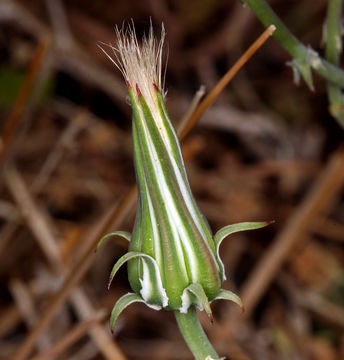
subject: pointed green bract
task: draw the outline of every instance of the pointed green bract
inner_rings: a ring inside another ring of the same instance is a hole
[[[226,226],[222,228],[215,234],[214,239],[217,248],[219,247],[223,239],[228,236],[234,233],[242,231],[259,229],[264,227],[270,224],[270,222],[244,222],[240,223],[232,224]]]
[[[127,293],[127,294],[121,297],[116,303],[111,313],[110,324],[110,328],[112,331],[115,327],[116,322],[119,316],[124,309],[133,303],[138,302],[144,302],[144,301],[140,296],[135,293]]]
[[[166,292],[162,284],[160,273],[156,261],[152,257],[144,253],[140,252],[128,252],[119,259],[115,264],[111,272],[108,287],[109,288],[115,275],[120,267],[125,263],[135,258],[139,258],[141,261],[142,270],[139,276],[139,280],[141,284],[141,289],[140,293],[146,304],[150,306],[155,309],[159,309],[168,305],[168,299],[166,295]]]
[[[194,283],[190,285],[184,290],[182,297],[182,307],[180,308],[180,312],[182,313],[186,313],[191,305],[196,305],[202,312],[203,308],[206,312],[208,316],[212,318],[212,313],[208,299],[206,294],[203,288],[200,284]]]
[[[107,234],[101,238],[102,239],[98,242],[97,247],[96,249],[100,249],[99,248],[103,243],[106,240],[111,237],[117,236],[121,237],[125,239],[129,242],[130,242],[131,238],[131,234],[129,232],[121,231],[114,231],[116,232],[112,232],[108,234]]]
[[[214,300],[217,300],[222,299],[232,301],[242,308],[243,308],[243,305],[241,300],[239,296],[232,292],[228,290],[222,289],[221,288],[218,294]]]
[[[221,276],[222,280],[226,279],[224,268],[224,266],[220,258],[219,253],[219,249],[222,242],[225,238],[231,234],[236,233],[242,231],[258,229],[266,226],[270,224],[272,222],[244,222],[240,223],[228,225],[222,228],[215,234],[214,239],[216,250],[217,256],[221,266]]]

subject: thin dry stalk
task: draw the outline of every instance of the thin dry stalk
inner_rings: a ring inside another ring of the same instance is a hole
[[[216,329],[219,341],[224,343],[236,327],[240,319],[247,318],[251,315],[256,306],[268,287],[278,274],[281,267],[297,243],[305,237],[308,231],[312,229],[320,214],[324,214],[331,206],[336,196],[343,186],[344,180],[344,152],[340,150],[333,154],[326,167],[317,181],[314,185],[309,193],[291,217],[281,232],[266,251],[264,255],[242,287],[241,296],[246,312],[242,315],[235,311],[228,310],[224,317],[227,321]]]
[[[193,98],[188,108],[184,114],[180,122],[177,130],[179,134],[184,128],[185,128],[190,120],[192,115],[195,111],[199,105],[205,93],[205,87],[203,84],[196,93]]]
[[[88,342],[85,344],[80,346],[80,348],[73,354],[69,356],[68,360],[90,360],[95,358],[98,352],[98,350],[94,345],[92,342]]]
[[[32,360],[48,360],[54,357],[59,355],[69,347],[85,335],[96,325],[104,318],[105,314],[100,314],[90,320],[82,322],[74,326],[69,332],[50,348],[46,351],[32,358]]]
[[[231,68],[220,80],[201,103],[197,108],[190,118],[187,126],[183,130],[180,134],[180,138],[183,139],[195,125],[203,114],[214,102],[220,94],[228,84],[238,72],[254,54],[268,39],[273,33],[276,29],[274,25],[272,25],[267,28],[257,40],[250,46]]]
[[[10,290],[17,306],[20,311],[22,317],[28,328],[32,327],[36,321],[38,316],[34,303],[34,298],[28,288],[24,283],[17,279],[13,279],[10,283]],[[38,340],[37,345],[40,351],[47,349],[51,344],[51,342],[47,333],[46,333]]]
[[[0,145],[0,166],[2,166],[4,162],[21,122],[27,104],[30,98],[30,95],[46,55],[50,42],[48,38],[44,38],[38,44],[34,55],[29,66],[26,76],[15,101],[9,114],[2,135]]]
[[[320,213],[325,213],[331,205],[343,185],[344,179],[344,151],[337,151],[331,158],[320,177],[304,200],[278,236],[258,264],[242,288],[242,299],[245,306],[245,317],[249,317],[260,299],[277,274],[280,268],[298,241],[300,241],[311,228]]]
[[[57,43],[61,48],[66,48],[72,46],[73,40],[71,32],[68,23],[65,9],[61,0],[45,0],[45,4],[50,17],[51,22],[54,36]]]
[[[291,297],[295,303],[305,309],[314,313],[319,317],[323,319],[328,323],[332,324],[336,327],[344,329],[344,312],[342,307],[330,301],[324,296],[316,292],[303,289],[296,285],[295,280],[289,275],[285,272],[282,272],[278,278],[279,282],[284,288],[287,293],[292,295]]]
[[[29,227],[34,234],[40,246],[48,259],[55,270],[63,275],[67,275],[68,271],[63,264],[60,257],[60,252],[50,229],[47,221],[36,205],[23,180],[14,168],[6,169],[5,175],[6,183],[18,205],[21,209],[27,222]],[[89,331],[92,337],[99,349],[107,359],[126,359],[120,350],[109,334],[104,330],[102,326],[97,324]],[[71,301],[79,317],[86,319],[92,317],[94,313],[92,305],[84,293],[81,289],[76,288],[71,292],[67,292],[71,297]],[[32,345],[26,354],[17,358],[24,359],[31,351]],[[32,346],[36,343],[37,338],[33,341]],[[18,355],[14,355],[14,359],[16,359]]]
[[[48,307],[44,310],[42,315],[32,330],[18,349],[14,355],[13,360],[23,360],[30,354],[37,340],[42,333],[48,326],[74,288],[86,273],[93,261],[95,245],[100,237],[112,226],[119,226],[121,222],[127,215],[136,201],[137,191],[134,187],[121,202],[118,206],[114,206],[103,218],[103,219],[92,228],[90,232],[89,238],[93,239],[93,243],[85,254],[66,275],[66,279],[62,287],[56,295],[50,302]],[[124,355],[118,353],[114,358],[119,359],[117,360],[125,359]],[[115,344],[111,339],[111,343],[106,343],[109,345],[115,346]]]
[[[37,195],[40,191],[47,184],[51,177],[51,176],[58,165],[65,151],[70,145],[79,133],[88,123],[87,121],[88,113],[81,109],[74,116],[67,127],[63,132],[44,162],[39,172],[32,183],[29,187],[32,195]],[[20,215],[19,213],[15,213],[12,219],[6,223],[0,233],[0,258],[9,242],[17,230],[21,221]]]
[[[43,214],[36,205],[23,180],[17,171],[13,168],[9,168],[4,171],[4,176],[6,184],[20,209],[22,214],[39,243],[39,244],[49,261],[53,266],[55,270],[62,270],[63,266],[59,258],[59,249],[54,237],[46,224],[47,224],[47,220]]]
[[[62,68],[83,82],[87,82],[102,90],[110,96],[125,113],[128,109],[124,101],[126,94],[126,87],[113,74],[113,72],[106,69],[98,63],[83,50],[81,45],[75,41],[63,42],[65,47],[61,48],[57,42],[52,50],[56,68]],[[49,35],[52,39],[55,35],[51,31],[44,23],[34,16],[24,7],[15,2],[3,0],[0,4],[0,21],[12,21],[22,28],[30,34],[39,38]]]
[[[11,305],[1,311],[0,316],[1,321],[0,322],[0,338],[1,338],[7,334],[20,322],[21,318],[21,314],[16,304],[11,304]]]
[[[63,156],[66,151],[73,143],[78,134],[89,124],[89,115],[83,108],[71,119],[68,125],[64,130],[49,154],[41,167],[39,172],[30,187],[33,194],[37,194],[49,181],[54,171],[58,166]]]
[[[315,222],[313,227],[313,231],[318,235],[322,236],[329,239],[344,243],[344,224],[325,217],[319,217]]]

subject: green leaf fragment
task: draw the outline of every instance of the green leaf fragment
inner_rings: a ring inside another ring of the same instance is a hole
[[[241,309],[243,309],[243,305],[241,300],[239,296],[232,292],[228,290],[222,289],[221,288],[219,292],[217,295],[214,300],[217,300],[222,299],[232,301],[238,305]]]
[[[311,67],[308,61],[301,61],[297,59],[293,59],[293,60],[287,63],[292,69],[293,71],[294,79],[294,83],[299,86],[301,75],[304,80],[308,86],[311,91],[314,91],[314,87]]]
[[[112,232],[102,237],[100,241],[98,242],[96,250],[98,250],[101,245],[102,245],[105,240],[109,238],[114,236],[118,236],[123,238],[130,242],[131,238],[131,234],[129,232],[121,231],[114,231],[116,232]]]
[[[111,314],[110,323],[110,328],[112,332],[114,328],[117,320],[122,311],[127,307],[133,303],[138,302],[144,302],[144,301],[138,294],[134,293],[127,293],[127,294],[123,296],[117,301],[112,310]]]
[[[312,75],[312,69],[317,70],[324,70],[324,66],[318,53],[309,47],[307,50],[305,59],[300,59],[294,58],[291,62],[287,63],[292,67],[294,74],[294,80],[297,85],[299,84],[300,76],[301,75],[311,91],[314,91],[314,87]]]
[[[10,108],[14,103],[25,80],[26,74],[26,70],[13,68],[6,66],[0,66],[0,110],[6,110]],[[39,103],[45,102],[51,98],[54,92],[54,83],[55,81],[54,76],[50,76],[50,77],[46,79],[40,88],[39,97],[38,99]]]

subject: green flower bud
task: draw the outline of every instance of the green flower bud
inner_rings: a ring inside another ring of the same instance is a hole
[[[209,302],[217,298],[232,300],[241,305],[240,299],[234,294],[221,288],[221,283],[225,278],[223,265],[219,257],[219,247],[222,240],[231,233],[243,230],[264,227],[267,223],[245,223],[227,226],[213,236],[206,220],[196,203],[190,188],[176,132],[167,114],[161,78],[162,58],[162,50],[165,33],[163,27],[160,43],[155,40],[151,27],[148,38],[144,38],[140,48],[133,27],[124,34],[117,30],[118,48],[114,50],[116,58],[115,64],[121,71],[127,83],[132,107],[133,117],[132,125],[133,131],[134,161],[138,191],[138,203],[135,223],[128,251],[115,265],[111,273],[110,284],[120,265],[128,261],[129,282],[135,294],[127,294],[118,301],[113,310],[111,324],[113,326],[120,312],[132,302],[140,301],[155,309],[163,308],[176,311],[187,312],[190,305],[195,305],[211,314]],[[110,233],[128,238],[127,233]]]
[[[155,260],[159,273],[161,287],[151,285],[151,276],[145,264],[148,260],[140,259],[130,261],[128,268],[129,278],[132,287],[136,292],[140,292],[147,304],[165,307],[174,310],[182,308],[183,304],[182,298],[184,290],[193,283],[199,283],[203,288],[208,298],[212,300],[220,290],[221,279],[220,272],[220,266],[215,254],[215,247],[211,232],[192,195],[186,174],[177,137],[166,111],[163,98],[157,86],[153,85],[157,79],[151,79],[151,84],[155,97],[149,104],[138,89],[134,95],[130,90],[133,110],[133,133],[135,166],[139,195],[137,215],[130,247],[131,251],[142,252],[149,255]],[[185,301],[189,302],[188,295],[184,295]],[[135,85],[139,89],[141,85]]]

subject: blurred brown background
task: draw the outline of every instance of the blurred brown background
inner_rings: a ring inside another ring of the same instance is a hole
[[[0,226],[0,359],[191,359],[171,313],[151,310],[142,304],[133,305],[121,315],[114,336],[109,332],[109,314],[116,300],[130,290],[124,266],[118,274],[110,290],[105,289],[112,264],[126,251],[127,244],[121,240],[109,241],[97,254],[92,253],[98,238],[113,229],[131,231],[135,212],[135,196],[127,194],[135,183],[131,144],[131,112],[124,83],[119,72],[96,45],[100,42],[115,44],[114,25],[133,19],[139,38],[149,28],[150,18],[158,34],[162,21],[166,27],[169,53],[166,80],[167,106],[174,123],[178,124],[200,86],[204,84],[207,93],[264,29],[248,7],[243,7],[239,0],[141,0],[121,1],[1,0],[0,5],[0,125],[1,131]],[[332,360],[344,358],[344,196],[344,155],[341,147],[344,132],[328,114],[325,81],[315,75],[315,92],[311,92],[303,82],[297,87],[293,82],[289,56],[274,39],[270,39],[238,74],[182,144],[192,189],[214,232],[226,224],[244,221],[275,220],[275,224],[261,230],[234,235],[220,247],[228,278],[223,287],[240,293],[246,308],[245,314],[240,314],[234,305],[219,301],[212,304],[215,320],[214,326],[200,313],[202,322],[218,352],[233,360]],[[327,0],[273,0],[272,7],[299,39],[322,53],[321,40]]]

